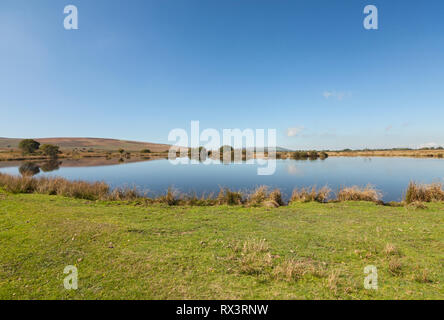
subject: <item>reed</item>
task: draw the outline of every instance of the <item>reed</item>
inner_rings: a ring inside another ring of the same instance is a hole
[[[414,182],[410,182],[405,195],[405,200],[407,204],[418,202],[418,203],[423,202],[444,201],[444,192],[443,187],[441,183],[427,184],[418,184]]]
[[[222,205],[240,205],[244,203],[244,198],[242,193],[240,192],[234,192],[227,188],[221,188],[216,200],[217,204]]]
[[[320,189],[316,189],[316,186],[315,186],[310,189],[311,188],[303,188],[299,189],[295,188],[293,191],[290,202],[310,202],[314,201],[324,203],[322,202],[327,202],[330,194],[331,194],[331,189],[327,186],[325,186]]]
[[[355,186],[349,187],[345,187],[341,188],[337,196],[337,201],[364,201],[379,202],[382,197],[381,192],[370,185],[363,187]]]

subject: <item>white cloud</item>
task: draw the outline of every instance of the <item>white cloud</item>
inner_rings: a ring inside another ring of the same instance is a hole
[[[287,135],[288,137],[292,137],[296,136],[304,130],[304,128],[302,125],[301,127],[297,127],[289,128],[287,130]]]
[[[334,98],[338,100],[339,101],[343,100],[346,97],[351,97],[352,93],[350,92],[346,92],[328,91],[324,91],[322,95],[323,95],[325,99]]]
[[[435,142],[427,142],[429,143],[425,143],[419,146],[419,148],[436,148],[442,146],[440,145]]]

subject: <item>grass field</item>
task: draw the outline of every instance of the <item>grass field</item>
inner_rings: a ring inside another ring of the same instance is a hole
[[[13,195],[0,191],[0,299],[444,299],[444,204],[426,203],[427,209],[383,206],[368,202],[316,203],[298,203],[278,208],[255,208],[219,206],[209,207],[170,207],[165,205],[139,206],[115,202],[93,202],[62,197],[31,194]],[[79,288],[75,291],[65,291],[63,284],[63,271],[66,265],[76,265],[79,273]],[[364,290],[364,268],[371,264],[378,268],[378,290]]]

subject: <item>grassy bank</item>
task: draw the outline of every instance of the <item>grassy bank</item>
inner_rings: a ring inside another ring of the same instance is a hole
[[[311,203],[294,203],[289,206],[277,208],[248,208],[240,206],[180,207],[153,205],[146,207],[127,205],[119,202],[91,201],[36,194],[12,194],[0,191],[0,299],[227,299],[443,299],[444,271],[444,204],[430,202],[425,208],[380,206],[370,202]],[[68,264],[77,266],[79,273],[79,290],[67,292],[63,286],[63,270]],[[378,267],[379,290],[367,290],[363,288],[364,269],[368,264]]]

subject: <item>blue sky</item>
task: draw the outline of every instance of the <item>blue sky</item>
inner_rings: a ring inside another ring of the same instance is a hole
[[[167,143],[168,132],[175,128],[188,129],[192,120],[199,120],[201,128],[278,129],[278,145],[300,149],[327,149],[419,146],[428,143],[444,145],[444,1],[304,0],[131,0],[127,1],[97,0],[2,0],[0,4],[0,137],[104,137]],[[66,31],[63,27],[63,7],[70,4],[77,5],[79,12],[79,30]],[[363,28],[363,8],[370,3],[379,9],[379,29],[370,31]]]

